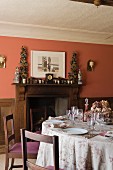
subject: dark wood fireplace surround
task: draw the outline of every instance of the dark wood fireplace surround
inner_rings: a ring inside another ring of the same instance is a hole
[[[25,128],[29,129],[30,128],[29,123],[29,118],[30,108],[40,108],[46,105],[44,104],[51,105],[52,101],[54,104],[54,99],[59,98],[67,98],[68,100],[68,105],[66,109],[68,109],[73,105],[78,105],[79,90],[79,86],[78,85],[58,84],[15,84],[16,91],[16,95],[15,120],[15,127],[17,136],[16,137],[17,141],[19,140],[20,128]]]

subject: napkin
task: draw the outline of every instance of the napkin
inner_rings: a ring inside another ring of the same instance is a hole
[[[49,116],[48,119],[49,120],[55,119],[55,117],[53,117]]]
[[[55,119],[62,120],[66,120],[67,118],[63,116],[57,116],[59,117],[55,117]]]
[[[113,137],[113,131],[107,131],[105,134],[105,136],[112,137]]]
[[[59,120],[66,120],[67,118],[63,116],[53,117],[49,116],[48,120],[56,119]]]
[[[50,124],[50,127],[53,128],[67,128],[71,125],[65,123],[61,123],[59,124]]]

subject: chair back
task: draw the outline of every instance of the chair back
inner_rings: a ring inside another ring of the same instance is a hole
[[[42,123],[45,119],[46,120],[47,117],[46,112],[46,107],[40,107],[38,108],[30,108],[30,126],[29,130],[33,132],[40,131],[41,131]]]
[[[32,163],[29,160],[28,162],[27,153],[27,139],[30,139],[36,141],[47,143],[49,144],[53,144],[53,150],[54,166],[54,170],[59,170],[59,151],[58,136],[50,136],[46,135],[38,134],[28,131],[24,129],[21,129],[21,138],[22,150],[23,164],[24,170],[28,170],[28,168],[31,168],[33,170],[45,170],[48,168],[42,167],[41,167]]]
[[[13,114],[11,114],[3,117],[4,125],[5,140],[5,142],[6,150],[9,151],[9,146],[10,142],[12,144],[14,144],[15,140],[14,124]],[[9,127],[10,124],[10,129]]]

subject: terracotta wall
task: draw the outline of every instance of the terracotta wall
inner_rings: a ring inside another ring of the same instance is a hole
[[[81,97],[113,97],[113,92],[112,88],[113,84],[113,46],[111,45],[100,45],[84,43],[67,42],[59,41],[42,40],[34,39],[21,38],[9,37],[0,37],[0,54],[4,54],[7,59],[6,63],[6,67],[7,68],[3,69],[0,68],[0,98],[14,98],[15,96],[15,87],[16,86],[12,85],[14,76],[15,68],[19,65],[20,57],[20,53],[22,45],[26,46],[28,50],[28,54],[29,72],[30,74],[30,54],[31,50],[36,50],[57,51],[65,51],[66,53],[66,78],[70,69],[70,62],[72,55],[73,51],[77,51],[79,55],[78,54],[79,60],[79,64],[83,74],[84,85],[81,90]],[[87,69],[87,62],[90,59],[92,59],[97,63],[93,72],[88,72]]]

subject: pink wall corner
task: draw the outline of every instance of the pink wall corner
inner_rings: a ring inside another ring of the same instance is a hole
[[[52,51],[59,51],[66,52],[66,77],[68,76],[68,72],[70,72],[70,61],[72,57],[72,53],[75,51],[79,52],[78,53],[79,65],[82,72],[83,81],[84,85],[81,88],[81,97],[113,97],[113,93],[112,89],[113,79],[112,73],[113,69],[112,65],[113,61],[112,52],[113,54],[113,46],[111,45],[101,45],[84,43],[70,42],[58,41],[48,40],[32,39],[26,38],[6,37],[2,37],[1,35],[0,40],[0,54],[4,55],[6,58],[6,68],[3,68],[5,69],[0,68],[0,75],[1,83],[0,98],[15,98],[15,87],[13,84],[12,86],[15,70],[18,65],[19,67],[21,47],[26,46],[28,50],[28,52],[29,76],[30,74],[30,62],[31,50]],[[95,61],[96,63],[94,70],[95,71],[89,72],[87,70],[87,62],[90,58],[91,59]]]

